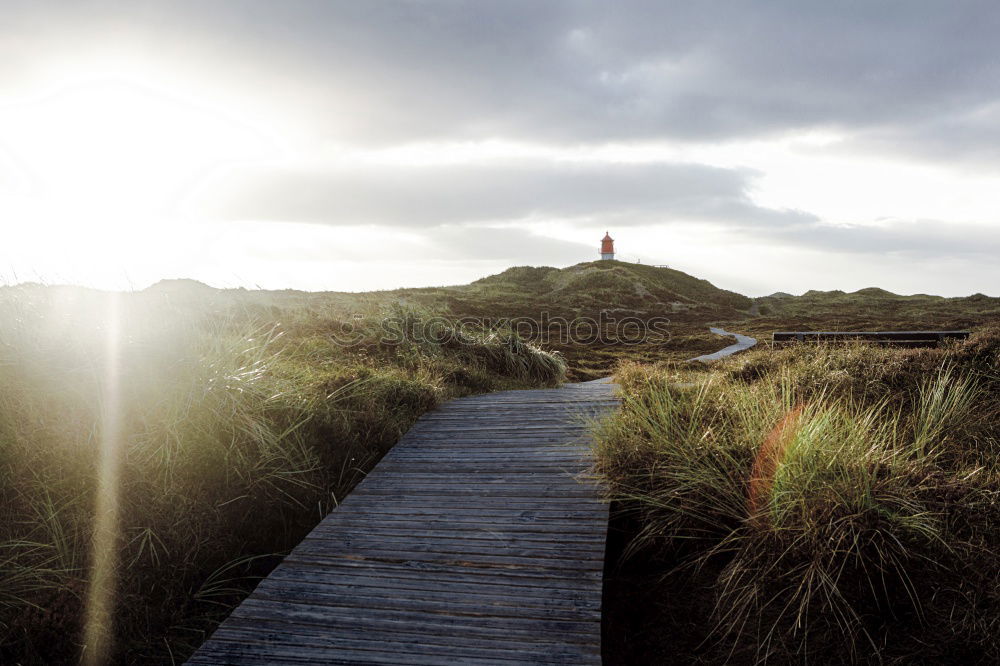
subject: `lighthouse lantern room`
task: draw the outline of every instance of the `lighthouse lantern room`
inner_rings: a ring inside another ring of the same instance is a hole
[[[613,260],[615,255],[613,240],[607,232],[601,242],[600,253],[601,260]]]

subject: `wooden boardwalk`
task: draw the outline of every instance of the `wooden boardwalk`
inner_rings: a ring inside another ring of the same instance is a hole
[[[600,499],[596,482],[585,476],[590,464],[588,420],[616,407],[613,384],[591,382],[543,390],[509,391],[455,400],[423,416],[333,513],[329,514],[255,590],[192,657],[189,664],[600,664],[601,594],[608,507]]]

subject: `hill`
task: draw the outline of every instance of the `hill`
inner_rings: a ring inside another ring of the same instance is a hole
[[[871,287],[852,292],[810,290],[799,296],[778,293],[756,299],[761,317],[749,322],[751,329],[762,333],[780,329],[817,330],[824,328],[845,330],[955,329],[974,328],[984,323],[1000,319],[1000,298],[976,294],[965,297],[946,297],[925,294],[901,295],[877,288]]]
[[[679,360],[718,349],[720,339],[707,331],[709,323],[745,320],[754,301],[745,296],[713,286],[710,282],[673,269],[615,261],[593,261],[564,268],[519,266],[462,286],[402,290],[380,293],[381,298],[399,299],[456,317],[470,317],[491,323],[513,321],[521,335],[528,335],[544,348],[560,352],[567,359],[570,379],[584,380],[608,375],[619,360]],[[627,328],[625,322],[649,322],[655,318],[661,330]],[[570,326],[544,324],[559,319],[575,323]]]
[[[590,261],[565,268],[520,266],[461,285],[357,293],[278,290],[216,289],[192,280],[165,280],[131,296],[149,302],[150,306],[175,308],[188,313],[200,312],[222,320],[249,321],[282,327],[330,327],[332,319],[349,326],[360,318],[370,321],[389,312],[409,312],[420,317],[472,318],[494,328],[509,325],[543,348],[560,352],[569,364],[569,378],[581,380],[608,375],[621,360],[681,360],[716,350],[721,340],[708,332],[708,326],[715,325],[767,339],[774,330],[838,330],[967,329],[1000,319],[1000,299],[979,294],[953,298],[924,294],[900,295],[873,286],[852,292],[811,290],[799,296],[782,291],[754,299],[716,287],[710,282],[673,269],[615,261]],[[27,284],[0,289],[8,297],[60,293],[60,303],[86,309],[102,292],[73,287],[51,287]],[[623,335],[622,321],[660,321],[662,329],[639,340]],[[582,323],[571,331],[544,326],[545,319]],[[599,331],[590,336],[587,322],[598,322]]]
[[[521,266],[508,269],[501,273],[483,278],[468,285],[432,290],[403,290],[415,294],[432,294],[446,296],[449,309],[456,313],[471,314],[482,312],[496,313],[498,306],[505,316],[537,314],[539,307],[563,315],[581,316],[611,309],[621,313],[647,314],[694,313],[713,317],[736,316],[752,307],[752,299],[737,293],[717,288],[709,282],[673,269],[615,261],[594,261],[563,268]]]

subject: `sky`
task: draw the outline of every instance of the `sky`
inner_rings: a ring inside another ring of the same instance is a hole
[[[0,0],[0,282],[76,283],[106,288],[140,289],[162,278],[194,278],[216,286],[348,291],[464,283],[518,264],[565,266],[596,259],[600,238],[609,230],[622,260],[671,266],[747,295],[877,286],[901,293],[1000,294],[1000,4],[987,1],[748,1],[388,0],[96,1]]]

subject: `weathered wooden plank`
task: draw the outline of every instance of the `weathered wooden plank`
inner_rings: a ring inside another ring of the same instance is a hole
[[[404,481],[385,481],[368,485],[355,491],[358,497],[369,495],[403,496],[416,495],[433,495],[437,497],[515,497],[531,499],[560,498],[565,499],[576,498],[587,499],[595,490],[582,483],[575,486],[553,483],[499,484],[472,484],[453,486],[447,484],[430,482],[422,483],[408,483]]]
[[[339,590],[335,587],[304,584],[283,581],[280,585],[259,586],[255,594],[257,599],[278,601],[293,604],[308,604],[324,608],[404,610],[415,612],[439,612],[442,606],[447,606],[448,614],[493,617],[542,618],[557,618],[569,620],[600,620],[600,602],[587,604],[582,600],[565,600],[561,603],[552,603],[545,605],[522,603],[518,597],[477,595],[466,592],[444,595],[424,591],[420,594],[406,594],[399,592],[392,594],[378,593],[372,590]]]
[[[363,485],[367,488],[378,486],[387,487],[404,487],[408,485],[425,487],[434,486],[456,487],[495,486],[506,486],[512,488],[559,487],[569,490],[583,485],[585,490],[592,493],[592,489],[576,478],[580,473],[574,474],[558,471],[551,472],[547,474],[508,474],[495,469],[491,472],[464,475],[453,483],[448,483],[449,475],[441,473],[424,473],[409,475],[402,473],[392,474],[388,473],[369,478]]]
[[[297,560],[287,559],[279,568],[288,568],[294,563],[294,568],[309,571],[318,575],[322,571],[340,574],[363,574],[375,577],[400,577],[417,576],[427,580],[441,579],[477,583],[490,580],[517,587],[528,586],[540,589],[550,588],[565,590],[593,589],[591,583],[600,576],[591,572],[563,572],[548,570],[516,569],[485,569],[455,568],[446,564],[413,561],[397,562],[349,559],[314,562],[305,559]]]
[[[519,581],[509,576],[473,576],[454,574],[443,574],[430,579],[425,575],[412,572],[382,571],[380,576],[372,576],[370,571],[355,571],[331,568],[291,567],[278,567],[265,582],[290,580],[320,585],[329,585],[341,590],[385,590],[390,594],[417,592],[428,592],[444,594],[460,592],[466,595],[501,595],[516,596],[523,604],[545,605],[556,604],[566,599],[581,600],[586,603],[600,602],[592,593],[587,582],[580,582],[572,587],[560,587],[542,588],[527,579]]]
[[[570,511],[577,509],[588,509],[592,507],[580,503],[570,502],[557,498],[537,498],[533,500],[529,498],[489,497],[459,497],[445,498],[430,496],[411,495],[403,498],[391,496],[385,496],[387,501],[407,503],[415,507],[437,510],[441,516],[452,510],[473,510],[478,507],[500,510],[507,508],[515,510],[536,508],[544,506],[553,510]],[[596,521],[607,516],[606,512],[602,512],[596,504],[589,521]],[[368,499],[374,496],[360,496],[356,499]],[[345,503],[341,506],[347,511],[349,505]]]
[[[515,443],[528,443],[523,440],[542,439],[547,437],[558,438],[552,440],[563,442],[568,444],[575,443],[582,448],[590,431],[590,426],[583,426],[564,429],[557,429],[551,426],[533,428],[517,429],[512,428],[506,431],[495,429],[452,428],[446,429],[421,431],[414,434],[412,439],[401,440],[401,444],[406,447],[412,442],[429,439],[441,441],[446,441],[466,439],[477,439],[488,437],[496,441],[509,441]]]
[[[380,518],[372,520],[344,520],[332,523],[327,527],[356,530],[362,533],[371,535],[378,534],[413,535],[418,532],[431,535],[459,532],[468,534],[470,538],[501,538],[514,537],[526,539],[551,540],[553,532],[558,532],[563,539],[571,541],[591,541],[603,543],[603,536],[580,528],[572,523],[527,523],[474,520],[460,521],[424,521],[402,520]]]
[[[388,460],[395,462],[423,457],[430,458],[443,458],[457,462],[477,462],[494,458],[501,458],[515,462],[522,456],[526,460],[541,462],[549,461],[553,462],[562,461],[571,462],[583,468],[587,453],[574,443],[566,443],[555,446],[535,449],[528,445],[522,446],[509,444],[500,451],[488,450],[493,444],[484,441],[478,445],[466,443],[464,447],[448,441],[435,440],[427,449],[407,447],[396,452]]]
[[[389,627],[384,623],[366,624],[362,626],[357,624],[351,625],[350,620],[345,618],[343,626],[349,627],[358,633],[363,632],[365,637],[388,643],[402,642],[417,644],[455,646],[455,637],[433,625],[421,624],[416,627],[412,625],[401,626],[397,623]],[[565,648],[564,644],[555,637],[544,637],[516,631],[499,635],[463,633],[461,644],[466,647],[478,649],[492,645],[505,646],[513,646],[519,649],[557,648]],[[246,619],[242,618],[234,618],[226,624],[234,629],[272,631],[294,635],[302,633],[322,633],[332,637],[337,636],[340,632],[330,632],[328,627],[305,624],[284,622],[280,620],[259,618]],[[584,654],[594,651],[596,646],[592,643],[578,643],[579,651]],[[415,627],[416,631],[406,631]]]
[[[500,636],[507,632],[518,631],[542,637],[550,637],[561,632],[569,635],[582,634],[594,641],[595,637],[588,635],[599,622],[576,619],[511,617],[490,617],[488,623],[480,616],[442,612],[429,614],[424,612],[401,609],[376,609],[340,608],[301,603],[279,604],[250,597],[234,611],[233,616],[246,618],[257,617],[294,620],[321,625],[339,618],[348,618],[356,621],[368,618],[387,620],[403,626],[414,624],[426,624],[430,621],[443,630],[455,631],[461,628],[483,628],[491,635]]]
[[[356,491],[359,496],[374,495],[398,496],[403,497],[413,495],[432,495],[438,497],[488,497],[553,498],[590,497],[594,491],[586,486],[578,487],[550,483],[528,484],[470,484],[466,486],[451,486],[444,484],[430,482],[423,484],[404,482],[383,482],[376,484],[371,484]]]
[[[587,467],[585,463],[585,453],[573,446],[566,446],[550,450],[535,450],[525,451],[516,449],[503,451],[477,450],[473,447],[468,447],[464,451],[458,448],[431,448],[425,451],[418,449],[406,449],[400,451],[387,460],[394,462],[425,459],[430,460],[444,460],[457,463],[466,462],[483,462],[493,460],[515,463],[522,459],[542,462],[572,464],[582,469]]]
[[[295,558],[310,558],[316,561],[344,558],[358,558],[397,561],[417,561],[448,562],[458,566],[478,567],[556,569],[594,569],[594,561],[603,561],[603,553],[597,554],[583,550],[568,549],[512,548],[466,545],[453,545],[441,542],[432,544],[428,542],[392,545],[378,545],[356,544],[346,540],[336,541],[311,539],[303,541],[296,551]],[[339,551],[335,554],[329,554],[329,550],[334,547]]]
[[[414,529],[443,524],[473,528],[481,527],[537,529],[549,534],[556,532],[561,534],[570,531],[592,534],[596,533],[580,523],[595,522],[608,515],[600,510],[568,512],[556,511],[548,516],[531,516],[523,517],[503,515],[483,516],[475,513],[475,508],[461,508],[449,511],[441,510],[426,510],[420,513],[373,509],[362,513],[354,513],[334,521],[329,521],[329,525],[342,525],[346,528],[367,524],[392,524],[396,522],[413,523]]]
[[[399,444],[399,450],[393,448],[391,460],[397,455],[420,452],[427,446],[431,450],[437,448],[449,451],[461,450],[463,454],[472,456],[484,449],[490,447],[499,446],[516,451],[524,455],[531,455],[536,446],[540,449],[538,453],[550,453],[546,449],[560,450],[569,453],[576,453],[584,456],[588,454],[588,447],[579,439],[554,438],[544,439],[523,439],[511,438],[500,441],[494,436],[486,437],[476,436],[462,437],[427,437]]]
[[[384,543],[390,543],[396,540],[411,542],[418,536],[434,541],[440,539],[452,540],[457,539],[502,542],[506,544],[515,544],[521,541],[561,545],[574,543],[603,545],[601,535],[593,532],[586,532],[581,528],[565,532],[558,532],[560,538],[556,541],[551,537],[557,531],[549,524],[515,525],[504,526],[486,523],[467,523],[436,524],[420,526],[408,521],[403,523],[389,522],[382,524],[363,523],[359,525],[338,523],[321,525],[306,537],[310,539],[346,538],[371,540],[384,538]]]
[[[445,454],[432,453],[425,454],[402,455],[392,460],[393,463],[408,463],[428,465],[447,465],[456,463],[456,457]],[[518,454],[512,453],[507,455],[491,453],[477,455],[468,455],[468,462],[483,465],[492,465],[497,467],[524,462]],[[577,457],[565,456],[557,456],[553,454],[538,458],[539,463],[545,463],[563,470],[568,469],[575,469],[584,472],[588,469],[589,465],[583,465]]]
[[[570,542],[562,540],[545,542],[508,539],[477,539],[453,534],[446,536],[422,535],[419,543],[414,542],[415,535],[399,536],[380,534],[376,535],[362,534],[347,536],[339,531],[323,534],[311,533],[303,543],[303,552],[314,552],[335,546],[345,552],[369,552],[377,554],[403,550],[413,553],[479,554],[518,557],[603,559],[603,547],[595,548],[593,543]]]
[[[506,542],[529,541],[552,542],[553,525],[548,524],[536,525],[501,525],[494,523],[449,523],[445,522],[429,523],[386,521],[353,521],[325,525],[325,531],[316,530],[312,535],[341,534],[346,527],[351,527],[356,532],[373,538],[381,536],[412,539],[416,533],[432,538],[458,535],[470,539],[501,540]],[[597,543],[603,548],[604,540],[601,535],[581,530],[573,532],[572,525],[567,525],[567,529],[559,531],[561,543]]]
[[[478,482],[510,482],[540,480],[555,480],[572,479],[580,473],[574,469],[555,466],[541,469],[535,468],[505,468],[499,469],[495,466],[485,466],[471,467],[467,465],[468,470],[458,477],[462,480],[474,480]],[[444,468],[429,467],[425,472],[417,466],[413,467],[388,465],[381,468],[378,475],[370,478],[369,483],[385,479],[411,479],[418,481],[429,479],[455,479],[454,467]]]
[[[509,418],[495,421],[469,423],[467,419],[459,419],[422,424],[414,427],[403,442],[419,437],[432,435],[436,437],[451,433],[474,433],[493,436],[498,438],[509,434],[516,438],[520,438],[550,434],[562,436],[584,436],[593,424],[583,421],[576,423],[561,423],[559,418],[547,419],[535,419],[522,423],[520,418],[513,416]]]
[[[402,643],[396,647],[396,654],[418,655],[425,657],[444,657],[459,663],[483,663],[481,657],[483,650],[489,650],[491,658],[484,663],[494,663],[496,659],[511,660],[504,663],[524,663],[538,657],[539,648],[530,644],[493,640],[461,644],[426,641],[417,642],[395,639],[387,633],[380,642],[389,644]],[[291,633],[287,630],[269,630],[261,632],[250,628],[227,628],[220,638],[229,641],[253,643],[263,643],[276,646],[296,645],[328,650],[337,655],[349,654],[366,656],[373,648],[371,640],[337,637],[318,629],[297,627]],[[568,664],[588,655],[586,648],[568,649],[566,645],[554,646],[549,647],[548,657]]]
[[[540,471],[539,465],[556,466],[560,464],[567,465],[574,469],[588,469],[592,463],[589,456],[589,452],[574,442],[563,442],[516,444],[510,443],[503,445],[492,442],[467,442],[444,440],[426,441],[426,447],[406,447],[383,459],[387,468],[404,460],[411,461],[422,457],[447,459],[456,465],[479,465],[493,457],[504,458],[508,465],[502,468],[492,467],[494,471],[520,470],[527,466],[531,466],[531,471]]]
[[[403,498],[391,496],[380,496],[379,501],[385,501],[387,509],[400,505],[424,509],[432,509],[442,512],[470,509],[474,510],[480,507],[484,509],[520,511],[542,509],[557,511],[576,511],[593,509],[591,520],[596,520],[607,515],[596,501],[580,498],[526,498],[480,497],[481,498],[422,496],[416,495]],[[353,510],[353,507],[369,497],[359,495],[350,504],[345,500],[341,506],[344,510]]]
[[[472,513],[478,508],[494,511],[516,510],[524,511],[539,510],[568,514],[579,514],[585,512],[590,515],[579,519],[591,522],[595,522],[607,516],[607,512],[600,505],[590,501],[569,502],[555,498],[525,502],[522,498],[482,498],[483,502],[471,501],[467,498],[444,498],[419,496],[405,500],[386,498],[386,506],[376,508],[362,505],[359,509],[359,514],[372,515],[381,515],[387,513],[394,513],[394,509],[405,509],[422,510],[437,516],[445,516],[452,512],[464,515]],[[343,510],[350,510],[360,504],[360,500],[369,498],[359,496],[350,505],[345,501],[342,505]]]
[[[431,553],[412,553],[406,550],[365,553],[356,552],[337,554],[332,554],[315,551],[300,551],[288,556],[287,561],[291,563],[307,562],[316,565],[324,565],[347,561],[359,561],[375,563],[420,563],[451,566],[462,570],[475,571],[505,571],[522,572],[533,571],[557,577],[564,577],[573,573],[601,571],[600,561],[568,558],[543,558],[535,556],[518,557],[514,556],[435,552]]]
[[[557,481],[561,481],[575,477],[589,470],[591,466],[584,461],[574,461],[569,464],[561,465],[557,463],[541,467],[545,460],[524,459],[519,466],[516,459],[507,465],[501,466],[486,464],[475,456],[470,456],[468,461],[454,463],[454,467],[436,467],[432,465],[421,466],[414,464],[405,465],[396,460],[390,461],[383,467],[379,467],[379,474],[368,477],[367,484],[382,479],[390,479],[426,477],[447,478],[457,481],[494,479],[498,481],[541,480],[548,478]],[[455,474],[454,469],[458,466],[466,467],[468,471],[462,474]],[[490,451],[487,455],[492,455],[497,452]]]
[[[577,425],[591,421],[601,415],[605,410],[599,407],[583,409],[573,408],[538,411],[530,411],[521,406],[512,406],[509,412],[493,409],[458,410],[450,412],[432,412],[433,416],[422,418],[414,425],[418,430],[439,425],[445,426],[463,424],[469,427],[482,427],[505,421],[509,424],[511,419],[541,421],[540,425],[558,426],[555,419],[562,419],[567,425]]]
[[[419,474],[451,476],[470,474],[489,474],[497,472],[497,467],[493,465],[487,465],[472,459],[473,460],[453,463],[446,468],[431,464],[407,463],[401,463],[394,461],[385,461],[380,464],[380,473],[389,474],[413,472]],[[590,465],[573,464],[547,463],[542,461],[522,460],[512,462],[503,467],[503,472],[511,474],[559,474],[576,475],[581,473],[581,466],[585,472]]]
[[[218,646],[211,648],[210,656],[223,661],[211,661],[191,660],[191,664],[214,663],[265,664],[289,665],[298,664],[411,664],[423,666],[460,663],[472,666],[508,666],[527,663],[546,664],[565,664],[582,663],[572,656],[565,656],[565,650],[550,657],[525,659],[511,659],[504,657],[455,657],[445,654],[420,654],[411,649],[398,651],[346,649],[342,647],[335,650],[314,645],[299,641],[293,646],[258,641],[230,640],[221,637]],[[232,661],[236,654],[240,656],[238,661]]]
[[[434,419],[418,420],[414,427],[416,433],[434,428],[463,427],[474,429],[484,429],[488,427],[510,425],[513,418],[518,422],[522,419],[528,421],[527,425],[542,428],[558,429],[564,426],[577,427],[588,424],[598,417],[603,410],[599,410],[582,412],[578,410],[568,410],[561,412],[541,413],[526,413],[520,408],[509,414],[499,414],[488,412],[473,412],[469,413],[455,412],[446,416],[442,415]],[[561,423],[556,420],[561,419]]]
[[[372,483],[355,491],[359,497],[366,495],[394,495],[398,496],[417,495],[433,495],[437,497],[523,497],[533,499],[551,497],[590,497],[594,490],[583,485],[575,486],[552,483],[514,484],[479,484],[471,483],[466,486],[454,486],[443,483],[410,483],[403,481],[386,481],[378,483]]]
[[[288,647],[273,643],[238,640],[234,642],[222,637],[203,650],[206,656],[193,658],[189,663],[196,664],[202,663],[287,665],[298,664],[396,664],[403,663],[424,666],[441,665],[446,657],[439,655],[421,655],[408,652],[398,653],[389,653],[377,651],[339,649],[334,651],[302,643]],[[508,665],[519,662],[499,658],[495,659],[475,659],[464,663],[480,666]]]
[[[424,416],[340,505],[263,581],[190,661],[194,664],[431,664],[600,663],[600,607],[607,506],[600,501],[598,484],[589,475],[589,430],[595,419],[616,406],[612,385],[587,383],[558,389],[508,392],[457,400]]]
[[[493,446],[501,446],[540,456],[550,453],[562,452],[584,454],[588,449],[583,440],[578,438],[555,437],[544,439],[534,437],[526,438],[511,437],[501,438],[494,434],[486,436],[479,434],[457,434],[453,435],[436,435],[401,443],[398,448],[391,451],[392,456],[421,452],[426,447],[446,447],[452,450],[461,449],[466,455],[474,455],[482,448]]]
[[[472,507],[457,507],[453,502],[435,506],[432,502],[424,501],[418,504],[385,502],[380,502],[378,506],[348,497],[341,506],[349,506],[350,514],[347,518],[354,516],[416,516],[460,519],[471,516],[480,517],[485,520],[504,518],[514,522],[538,522],[550,520],[569,520],[585,528],[588,522],[598,521],[607,515],[607,505],[598,501],[588,502],[573,502],[568,509],[555,506],[534,506],[527,510],[513,511],[506,504],[499,507],[476,506]]]

